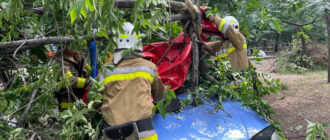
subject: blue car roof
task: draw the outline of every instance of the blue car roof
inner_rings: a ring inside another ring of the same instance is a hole
[[[157,132],[159,140],[189,140],[193,139],[204,140],[245,140],[249,139],[257,133],[267,127],[269,123],[254,111],[250,109],[243,107],[241,103],[233,101],[228,100],[223,102],[224,109],[227,113],[221,110],[214,112],[216,107],[216,103],[209,102],[205,102],[205,103],[196,107],[188,106],[184,108],[182,112],[170,114],[166,115],[165,120],[158,114],[154,114],[153,121],[154,127]],[[182,94],[177,97],[180,98],[186,98],[188,94]]]

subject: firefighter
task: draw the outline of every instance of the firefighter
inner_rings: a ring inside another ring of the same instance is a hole
[[[211,52],[210,53],[215,55],[217,60],[225,58],[229,58],[231,64],[231,68],[235,70],[237,69],[242,71],[247,69],[249,66],[247,54],[246,48],[247,49],[246,39],[245,39],[244,35],[239,32],[239,23],[237,19],[235,17],[231,16],[227,16],[223,18],[218,17],[213,15],[212,15],[208,17],[210,21],[217,25],[219,31],[223,33],[227,39],[223,41],[207,42],[206,45],[212,48]]]
[[[64,65],[63,69],[62,67],[61,76],[64,72],[64,76],[70,80],[70,85],[68,88],[64,86],[57,92],[55,92],[55,96],[57,97],[59,104],[59,108],[61,112],[65,109],[69,108],[70,104],[76,100],[76,99],[80,99],[82,98],[87,86],[89,83],[88,76],[89,78],[88,71],[90,70],[90,66],[89,65],[84,63],[84,56],[82,52],[77,51],[73,51],[67,48],[63,51],[63,67]],[[60,56],[55,59],[60,63],[61,65],[62,63],[62,56]]]
[[[103,134],[106,139],[123,139],[121,138],[129,139],[154,140],[158,139],[156,132],[153,127],[151,118],[152,116],[152,109],[154,105],[152,100],[158,100],[164,97],[165,89],[158,75],[155,64],[147,60],[143,59],[142,49],[142,45],[138,34],[133,33],[134,26],[130,23],[125,22],[123,26],[124,33],[119,32],[119,36],[117,39],[118,48],[115,49],[113,63],[115,67],[113,71],[106,71],[103,76],[104,86],[105,87],[102,108],[102,114],[106,124],[106,128],[103,130]],[[136,131],[129,131],[133,129]],[[131,53],[124,53],[129,52]]]

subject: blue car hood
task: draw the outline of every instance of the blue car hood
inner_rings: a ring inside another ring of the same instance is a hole
[[[230,101],[224,101],[223,104],[225,112],[221,110],[214,112],[217,105],[214,103],[207,102],[197,107],[188,106],[184,108],[182,112],[170,114],[166,115],[165,120],[158,114],[154,114],[153,121],[154,127],[157,132],[159,140],[189,140],[193,139],[204,140],[245,140],[249,139],[257,133],[267,127],[270,124],[255,112],[242,106],[242,104],[238,102]],[[179,98],[183,98],[187,95],[180,95]]]

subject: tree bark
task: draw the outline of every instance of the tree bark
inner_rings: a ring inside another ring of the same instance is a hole
[[[170,18],[172,22],[182,20],[186,20],[190,18],[190,15],[181,13],[179,14],[177,14],[170,17]]]
[[[196,24],[201,24],[199,23],[194,23],[194,17],[196,20],[197,16],[196,18],[197,15],[191,15],[192,17],[191,19],[192,21],[190,25],[188,27],[189,36],[190,36],[193,46],[192,55],[192,72],[191,87],[191,91],[193,99],[193,106],[197,106],[198,104],[198,97],[195,89],[198,85],[199,77],[199,66],[201,53],[202,49],[201,44],[200,44],[196,41],[199,40],[200,36],[199,31],[197,31]],[[196,5],[199,10],[199,0],[193,0],[193,4],[192,1],[188,0],[186,0],[186,3],[188,7],[189,10],[189,7],[191,11],[189,12],[192,14],[194,14],[192,4]]]
[[[117,0],[115,6],[118,8],[134,8],[135,2],[137,1],[133,0]],[[176,12],[181,12],[181,10],[185,9],[186,5],[186,4],[182,2],[172,1],[171,3],[170,1],[171,11]],[[160,4],[159,6],[161,6]]]
[[[196,106],[198,105],[197,97],[197,93],[196,93],[195,89],[198,85],[199,75],[199,48],[197,42],[197,38],[196,34],[193,30],[193,28],[194,27],[190,26],[190,31],[189,36],[191,37],[192,45],[193,43],[192,58],[193,56],[192,65],[192,78],[191,89],[193,100],[193,105]]]
[[[302,47],[302,54],[306,55],[307,57],[307,51],[305,39],[303,35],[300,35]]]
[[[134,7],[136,0],[117,0],[115,4],[115,7],[118,8],[134,8]],[[171,6],[170,10],[173,12],[178,13],[182,12],[182,10],[186,10],[186,4],[182,2],[172,1],[170,3],[170,8]],[[42,15],[44,13],[44,9],[45,9],[43,5],[42,7],[40,7],[28,9],[26,11],[35,13],[36,14]],[[163,5],[157,5],[160,7]]]
[[[274,50],[276,54],[278,52],[279,42],[279,34],[277,32],[275,39],[275,43]]]
[[[327,9],[325,12],[325,15],[327,15],[325,18],[326,18],[327,32],[327,40],[328,54],[328,83],[330,83],[330,15],[328,15],[328,11]],[[330,0],[328,0],[329,1],[330,3]]]
[[[192,0],[193,3],[199,8],[200,8],[200,0]]]
[[[44,45],[51,44],[57,44],[59,43],[68,44],[75,40],[75,38],[70,36],[68,37],[58,36],[54,36],[52,37],[48,37],[32,39],[23,40],[19,40],[15,41],[7,42],[0,43],[0,55],[13,53],[19,46],[25,42],[24,46],[21,47],[19,51],[26,50],[41,47]],[[106,38],[104,37],[100,37],[96,35],[94,35],[88,40],[101,40]],[[78,37],[79,39],[83,39],[83,37]],[[107,36],[111,36],[110,32]]]

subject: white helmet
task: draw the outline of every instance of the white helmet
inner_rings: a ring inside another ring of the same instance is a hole
[[[118,49],[120,50],[133,48],[133,49],[142,51],[142,45],[139,38],[140,38],[139,33],[138,35],[134,33],[133,34],[134,25],[128,22],[125,22],[123,25],[123,30],[124,32],[122,33],[118,31],[119,35],[119,37],[117,39]]]
[[[139,34],[133,33],[134,26],[132,23],[126,22],[123,25],[123,32],[122,34],[119,30],[118,32],[118,36],[117,41],[118,48],[115,49],[114,57],[113,62],[114,60],[114,64],[118,64],[123,58],[123,50],[127,49],[131,49],[132,48],[134,50],[143,51],[142,46],[142,45]]]
[[[239,23],[237,19],[235,17],[231,16],[227,16],[223,18],[225,19],[223,20],[227,20],[226,21],[230,26],[231,24],[233,28],[234,26],[234,30],[235,28],[238,32],[239,30]]]

